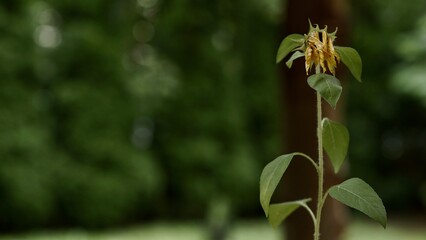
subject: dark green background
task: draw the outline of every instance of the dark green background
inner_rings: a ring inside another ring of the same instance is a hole
[[[69,0],[55,1],[3,0],[0,7],[0,228],[4,231],[37,227],[62,227],[66,226],[103,227],[156,219],[187,218],[203,218],[218,200],[230,205],[234,216],[261,216],[258,194],[258,178],[264,165],[282,152],[282,117],[292,113],[284,113],[277,66],[275,62],[275,52],[281,39],[281,20],[285,11],[285,1],[271,0],[267,1],[227,0],[208,1],[196,0],[147,0],[133,1]],[[348,104],[346,120],[351,133],[350,158],[351,174],[363,178],[376,189],[390,211],[399,213],[424,212],[426,207],[426,81],[426,3],[421,0],[406,2],[394,0],[352,1],[352,46],[358,50],[364,60],[363,85],[350,80],[348,86]]]

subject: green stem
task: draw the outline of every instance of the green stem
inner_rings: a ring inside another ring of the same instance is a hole
[[[318,166],[316,162],[310,157],[307,155],[303,153],[298,152],[294,154],[297,155],[298,155],[303,157],[310,161],[311,163],[315,168],[318,173]]]
[[[312,219],[314,224],[316,224],[316,220],[315,216],[313,212],[309,206],[305,204],[302,204],[302,208],[303,206],[309,213]]]
[[[318,170],[317,168],[318,176],[318,196],[317,200],[316,219],[314,223],[314,240],[320,240],[320,230],[321,214],[324,201],[323,196],[323,192],[324,170],[323,150],[322,133],[322,128],[321,124],[322,118],[322,107],[321,96],[317,91],[317,127],[318,149]],[[318,73],[320,72],[317,67],[316,72]]]

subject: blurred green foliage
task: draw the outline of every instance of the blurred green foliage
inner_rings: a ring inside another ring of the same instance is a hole
[[[426,167],[426,119],[424,91],[426,75],[417,71],[421,67],[425,67],[424,43],[425,45],[424,24],[426,2],[421,0],[406,2],[395,0],[378,0],[374,1],[353,1],[353,40],[355,48],[362,52],[363,62],[363,84],[359,86],[355,84],[350,84],[348,120],[351,134],[351,140],[350,157],[352,174],[361,177],[378,188],[378,192],[384,201],[387,209],[392,210],[404,211],[418,214],[426,208],[424,189],[426,178],[424,171]]]
[[[216,1],[212,2],[183,0],[164,3],[159,13],[159,18],[155,25],[158,32],[153,44],[158,51],[167,56],[179,70],[179,84],[172,95],[164,99],[162,109],[152,115],[156,123],[156,132],[152,148],[157,157],[163,161],[163,167],[170,182],[170,186],[166,201],[172,200],[178,207],[169,209],[169,214],[177,216],[187,215],[198,216],[205,211],[208,203],[218,197],[227,197],[236,210],[251,209],[256,206],[258,191],[258,181],[254,176],[259,176],[261,164],[278,149],[278,116],[279,104],[276,100],[278,95],[276,71],[273,57],[276,45],[270,43],[271,39],[275,39],[275,24],[268,19],[268,15],[262,10],[258,9],[259,3],[243,1]]]
[[[91,0],[34,1],[16,0],[3,0],[0,6],[0,104],[0,229],[5,230],[34,227],[78,225],[88,227],[110,226],[138,219],[149,219],[155,217],[202,217],[217,199],[231,204],[233,212],[242,215],[259,214],[258,197],[258,179],[262,165],[280,154],[280,84],[275,63],[275,52],[279,42],[279,22],[285,1],[225,0],[210,1],[194,0],[113,0],[109,1]],[[353,1],[354,45],[364,60],[363,85],[350,85],[348,120],[352,138],[350,155],[353,173],[371,183],[394,209],[407,209],[426,205],[424,173],[425,111],[421,102],[391,86],[389,79],[400,79],[397,66],[402,69],[415,61],[420,67],[425,58],[405,58],[405,39],[421,39],[422,29],[414,24],[423,14],[424,1],[416,0],[412,3],[380,0],[370,1]]]
[[[23,228],[32,226],[74,224],[93,227],[115,224],[138,216],[140,212],[152,212],[151,203],[158,198],[162,190],[163,176],[159,165],[149,152],[143,152],[132,145],[131,136],[141,115],[136,97],[131,93],[127,80],[133,73],[125,69],[122,63],[130,43],[134,42],[131,34],[134,20],[137,16],[133,10],[134,2],[118,1],[105,2],[99,1],[6,1],[0,6],[1,26],[0,55],[2,84],[0,95],[1,102],[0,179],[0,223],[2,229]]]
[[[275,51],[275,24],[267,13],[259,8],[261,3],[218,1],[214,2],[196,1],[25,1],[3,1],[0,11],[2,36],[0,40],[1,109],[0,142],[0,225],[3,230],[41,226],[81,225],[87,227],[101,227],[154,216],[176,217],[203,216],[211,203],[219,197],[236,206],[235,210],[250,211],[257,205],[257,179],[262,163],[258,159],[270,159],[278,147],[278,109],[275,65],[272,57]]]

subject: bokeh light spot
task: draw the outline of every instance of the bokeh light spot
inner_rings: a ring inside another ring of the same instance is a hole
[[[59,31],[56,27],[48,25],[42,25],[38,27],[37,27],[35,31],[35,40],[38,45],[45,48],[54,48],[58,46],[61,43],[62,39],[61,35]]]

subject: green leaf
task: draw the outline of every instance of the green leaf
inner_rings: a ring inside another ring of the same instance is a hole
[[[299,34],[291,34],[284,38],[279,47],[276,58],[276,63],[279,63],[283,59],[293,50],[298,47],[302,46],[305,40],[305,38],[303,35]]]
[[[335,108],[338,101],[340,97],[342,91],[342,87],[339,80],[333,76],[331,75],[320,73],[321,74],[316,74],[309,76],[307,81],[308,81],[309,86],[318,92],[319,92],[322,97],[334,108]]]
[[[362,82],[361,80],[362,66],[362,61],[360,56],[356,50],[352,48],[348,47],[335,46],[335,50],[339,55],[341,60],[348,68],[354,77],[360,82]]]
[[[362,180],[358,178],[352,178],[338,185],[332,187],[329,192],[330,196],[346,205],[362,212],[381,224],[386,229],[387,217],[386,210],[380,198],[377,194],[367,183]]]
[[[292,213],[301,206],[306,207],[307,207],[306,203],[310,201],[312,199],[305,199],[301,200],[289,202],[287,202],[276,204],[271,204],[269,208],[269,215],[268,219],[270,223],[273,227],[277,227],[279,225]]]
[[[290,68],[292,67],[293,61],[297,59],[298,58],[303,57],[305,56],[303,52],[298,51],[294,52],[294,53],[286,63],[287,67]]]
[[[346,127],[339,123],[332,121],[325,117],[322,121],[323,135],[322,137],[323,141],[323,145],[326,152],[332,164],[336,174],[339,170],[346,157],[349,143],[349,133]]]
[[[289,165],[295,154],[293,152],[292,154],[288,154],[280,156],[266,165],[263,170],[261,174],[260,181],[260,202],[266,216],[268,216],[269,205],[272,196],[284,173]]]

